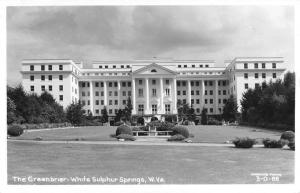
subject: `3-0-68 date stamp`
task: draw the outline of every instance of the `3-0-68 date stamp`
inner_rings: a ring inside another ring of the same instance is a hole
[[[252,176],[256,177],[256,182],[280,182],[280,179],[282,175],[277,173],[251,173],[251,177]]]

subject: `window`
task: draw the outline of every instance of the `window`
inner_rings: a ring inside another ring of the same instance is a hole
[[[97,109],[95,110],[96,114],[99,114],[99,109]]]
[[[138,107],[138,111],[139,113],[143,113],[144,111],[144,105],[143,104],[139,104]]]
[[[179,88],[180,84],[180,81],[177,81],[177,85]]]
[[[186,82],[184,82],[186,81],[182,82],[182,86],[185,87],[186,86]]]
[[[109,100],[109,105],[112,105],[112,100]]]
[[[33,91],[34,91],[34,86],[30,86],[30,90]]]
[[[126,91],[123,91],[122,94],[122,96],[126,96]]]
[[[254,68],[257,69],[258,67],[258,63],[254,63]]]
[[[130,65],[125,66],[128,68],[130,68]]]
[[[226,86],[226,81],[227,80],[223,81],[223,86]]]
[[[41,75],[41,80],[44,81],[45,81],[45,75]]]
[[[191,105],[195,104],[194,103],[194,99],[191,99]]]
[[[205,95],[207,95],[207,90],[205,90]]]
[[[41,71],[45,71],[45,65],[41,65]]]
[[[155,104],[153,105],[152,106],[152,114],[157,114],[157,105]]]
[[[152,96],[155,97],[156,97],[156,89],[152,89]]]
[[[85,100],[83,100],[81,101],[83,106],[87,105],[85,104]]]
[[[99,82],[96,82],[95,85],[95,87],[99,87]]]
[[[210,113],[213,113],[213,108],[210,108]]]
[[[165,104],[165,112],[166,114],[170,114],[170,104]]]
[[[45,86],[43,84],[41,87],[41,91],[45,91]]]
[[[63,80],[63,75],[59,75],[59,80]]]
[[[128,87],[131,87],[131,82],[129,82],[127,83]]]
[[[59,91],[63,91],[63,85],[59,85]]]
[[[151,72],[157,72],[157,70],[156,69],[152,69]]]
[[[109,91],[109,96],[112,96],[112,91]]]
[[[244,89],[248,89],[248,83],[245,83],[244,87],[246,88]]]
[[[272,63],[272,68],[276,68],[276,63]]]
[[[59,70],[62,71],[63,69],[63,65],[59,65]]]
[[[181,68],[181,65],[178,65],[178,68]]]
[[[177,95],[180,95],[180,91],[177,91]]]
[[[101,100],[101,105],[104,105],[104,100]]]
[[[52,91],[52,85],[49,85],[48,88],[49,91]]]
[[[203,65],[200,65],[200,68],[203,68]]]
[[[213,95],[213,90],[210,90],[210,95]]]
[[[207,104],[208,100],[206,98],[205,100],[205,104]]]
[[[152,85],[156,85],[156,80],[152,80]]]
[[[113,65],[113,68],[116,68],[116,65]]]
[[[143,83],[143,81],[141,80],[139,80],[139,85],[142,85]]]
[[[265,66],[265,63],[262,63],[262,67],[264,70]]]
[[[187,68],[187,65],[184,65],[184,68]]]
[[[34,71],[34,65],[30,65],[30,71]]]
[[[100,70],[102,67],[100,64],[99,66]]]
[[[52,75],[48,75],[48,80],[51,81],[52,81]]]
[[[33,81],[34,81],[34,76],[30,76],[30,80]]]
[[[196,104],[200,104],[200,99],[196,99]]]
[[[121,68],[124,68],[124,65],[121,65]]]
[[[194,86],[194,81],[191,81],[191,86]]]
[[[95,103],[97,105],[99,105],[99,100],[96,100]]]
[[[192,68],[195,68],[195,65],[192,65]]]
[[[104,96],[104,91],[101,91],[101,96]]]
[[[183,104],[186,104],[186,99],[183,99]]]
[[[200,85],[199,81],[196,81],[196,86],[199,86]]]
[[[95,94],[95,96],[99,96],[99,91],[96,91]]]
[[[247,79],[248,79],[248,73],[244,73],[244,78]]]
[[[102,87],[104,87],[104,82],[101,82],[100,85]]]
[[[274,73],[272,74],[273,78],[276,78],[277,77],[276,73]]]
[[[122,103],[124,105],[126,105],[126,100],[123,100]]]
[[[166,79],[166,85],[169,85],[169,79]]]
[[[106,70],[108,67],[106,64],[105,66]]]
[[[213,99],[210,99],[210,104],[213,104]]]
[[[138,89],[138,95],[139,97],[143,97],[143,89]]]
[[[200,91],[198,90],[196,90],[196,95],[200,95]]]
[[[257,73],[255,73],[255,77],[256,79],[259,78],[259,74]]]
[[[114,96],[118,96],[118,91],[115,91],[114,94]]]
[[[165,89],[165,94],[166,96],[170,96],[170,89],[166,88],[168,89]]]
[[[128,91],[128,96],[131,96],[131,91]]]
[[[182,95],[186,95],[186,91],[184,91],[186,90],[182,91]]]
[[[191,95],[194,95],[194,90],[192,90],[191,93]]]
[[[85,96],[85,92],[82,92],[82,96]]]
[[[266,77],[266,73],[262,73],[262,78],[265,79]]]
[[[114,82],[114,87],[118,87],[118,82]]]
[[[118,100],[115,100],[115,103],[113,104],[118,105]]]
[[[109,87],[112,87],[112,82],[109,82]]]
[[[248,63],[244,63],[244,69],[248,69]]]
[[[226,90],[223,90],[223,95],[226,95]]]
[[[126,87],[126,82],[122,82],[122,87]]]
[[[112,109],[109,109],[109,114],[112,114]]]
[[[52,65],[48,65],[48,70],[51,71],[52,71]]]
[[[218,103],[221,104],[221,99],[218,99]]]
[[[205,65],[205,67],[209,67],[209,65]]]

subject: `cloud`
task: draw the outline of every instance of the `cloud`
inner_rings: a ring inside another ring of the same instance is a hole
[[[239,56],[285,56],[289,62],[293,64],[294,27],[293,8],[286,6],[165,6],[95,6],[67,7],[7,7],[7,32],[8,64],[9,82],[20,80],[19,70],[21,60],[25,58],[67,58],[79,60],[83,60],[89,64],[93,60],[126,59],[132,59],[140,57],[149,57],[158,56],[182,59],[216,59],[220,61]]]

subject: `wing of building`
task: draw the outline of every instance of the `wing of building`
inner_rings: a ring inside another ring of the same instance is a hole
[[[222,113],[222,109],[230,95],[234,95],[239,106],[243,94],[247,89],[262,85],[263,82],[273,81],[279,78],[283,78],[283,74],[285,70],[283,57],[240,57],[230,61],[225,61],[224,67],[215,67],[215,61],[209,60],[163,60],[159,59],[124,61],[95,61],[92,69],[83,68],[83,63],[77,63],[72,60],[62,59],[22,60],[22,82],[24,89],[28,92],[34,92],[38,94],[47,91],[52,94],[57,101],[65,107],[72,103],[80,100],[83,104],[86,113],[91,113],[95,116],[101,116],[101,109],[106,106],[109,116],[114,116],[118,109],[123,109],[129,96],[131,98],[133,106],[133,115],[155,116],[163,116],[167,114],[177,114],[177,102],[191,104],[199,116],[203,108],[207,109],[208,114],[214,115]]]

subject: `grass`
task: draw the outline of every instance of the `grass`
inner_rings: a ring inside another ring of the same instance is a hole
[[[132,178],[154,176],[163,178],[167,184],[233,184],[256,183],[256,177],[250,175],[253,173],[273,173],[282,175],[279,182],[274,182],[268,181],[267,183],[294,183],[294,151],[279,149],[254,148],[245,150],[241,149],[225,147],[201,147],[161,146],[137,146],[115,145],[59,144],[47,144],[25,143],[21,141],[17,142],[8,142],[8,184],[19,184],[12,180],[12,176],[55,177],[94,177],[117,177]],[[71,184],[71,182],[66,182],[63,184]],[[38,184],[46,184],[42,182]]]
[[[199,126],[188,126],[189,130],[195,136],[192,139],[193,142],[202,142],[219,143],[223,143],[226,141],[234,139],[236,137],[265,138],[276,139],[280,139],[280,132],[260,129],[250,127],[230,126]],[[67,129],[50,130],[42,131],[37,131],[24,133],[22,136],[13,139],[35,139],[40,137],[44,140],[70,140],[81,139],[89,141],[100,141],[117,140],[108,135],[115,133],[116,127],[107,127],[93,126],[91,127],[83,127]]]

